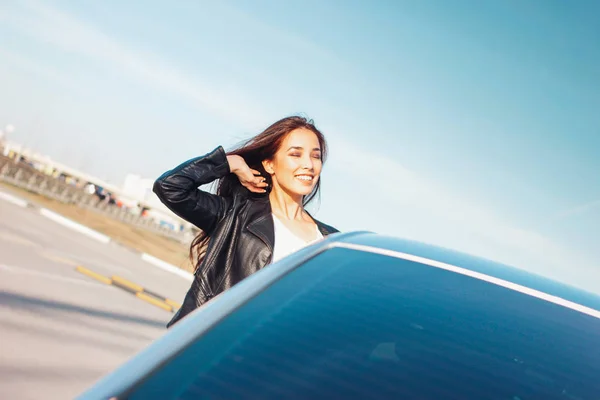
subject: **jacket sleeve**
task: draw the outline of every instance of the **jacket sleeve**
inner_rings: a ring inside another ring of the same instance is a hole
[[[230,173],[230,169],[223,146],[219,146],[210,153],[187,161],[161,175],[154,183],[153,190],[160,200],[164,204],[173,212],[180,217],[196,226],[205,232],[211,232],[218,222],[225,214],[229,206],[229,200],[223,197],[200,190],[199,186],[207,184],[225,176]]]

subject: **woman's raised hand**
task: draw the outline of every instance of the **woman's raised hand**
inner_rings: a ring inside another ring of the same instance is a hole
[[[230,171],[236,175],[242,185],[252,192],[259,193],[266,193],[265,189],[268,185],[265,181],[265,179],[259,171],[249,168],[245,161],[241,156],[235,155],[228,155],[227,160],[230,167]]]

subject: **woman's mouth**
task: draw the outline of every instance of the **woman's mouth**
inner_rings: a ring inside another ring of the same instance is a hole
[[[303,182],[304,183],[311,183],[313,180],[315,178],[311,175],[296,175],[295,177],[299,180]]]

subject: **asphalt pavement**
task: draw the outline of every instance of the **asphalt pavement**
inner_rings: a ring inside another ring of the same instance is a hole
[[[80,265],[105,276],[117,275],[178,302],[182,302],[190,281],[146,263],[134,252],[115,243],[103,244],[45,218],[35,209],[22,207],[0,200],[0,399],[68,399],[74,397],[107,373],[166,332],[165,326],[172,314],[117,287],[101,283],[76,271],[76,266]]]

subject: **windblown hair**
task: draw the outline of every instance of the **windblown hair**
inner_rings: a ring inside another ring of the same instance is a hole
[[[237,155],[242,157],[250,168],[259,171],[268,184],[266,196],[272,187],[272,178],[264,169],[261,161],[272,160],[288,134],[297,129],[306,129],[312,131],[317,136],[321,149],[321,160],[325,163],[327,152],[327,146],[324,136],[315,126],[313,121],[300,116],[290,116],[275,122],[258,135],[246,141],[227,153],[227,155]],[[257,195],[242,186],[235,174],[230,174],[218,180],[216,194],[224,197],[243,196],[249,197]],[[206,232],[200,232],[191,243],[189,252],[190,260],[195,266],[195,272],[200,266],[206,253],[210,237]],[[312,192],[303,198],[303,206],[309,204],[320,192],[321,179],[319,179]]]

